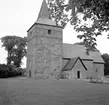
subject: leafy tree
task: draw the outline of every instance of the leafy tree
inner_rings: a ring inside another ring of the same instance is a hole
[[[107,54],[103,54],[102,57],[105,63],[104,66],[104,71],[105,75],[109,75],[109,54],[105,53]]]
[[[27,50],[26,51],[27,42],[27,38],[25,37],[23,38],[19,37],[17,41],[15,49],[14,47],[12,51],[13,53],[12,59],[14,63],[14,65],[17,65],[15,66],[20,67],[22,63],[21,61],[22,59],[26,54]]]
[[[2,44],[3,42],[2,47],[5,47],[5,50],[8,52],[7,63],[9,66],[11,63],[12,59],[11,55],[12,57],[12,50],[16,43],[15,40],[15,36],[4,36],[6,37],[2,37],[1,40]]]
[[[25,36],[24,38],[17,36],[4,36],[6,37],[2,37],[1,40],[2,44],[3,42],[2,47],[5,47],[5,49],[8,53],[7,60],[7,65],[12,65],[10,64],[14,63],[14,65],[17,65],[15,66],[20,67],[22,62],[21,61],[24,56],[25,56],[26,52],[27,39]]]
[[[73,25],[74,25],[74,29],[78,32],[82,32],[82,34],[78,35],[78,38],[83,39],[84,42],[87,48],[88,46],[89,50],[91,46],[94,47],[96,46],[96,38],[98,35],[102,35],[103,30],[104,31],[108,31],[109,29],[109,0],[48,0],[49,9],[50,13],[50,17],[54,19],[58,25],[65,27],[68,21],[69,22]],[[91,24],[90,22],[87,24],[88,21],[91,21]]]
[[[100,52],[95,46],[91,46],[90,49],[90,51],[95,51]],[[85,45],[85,42],[83,41],[81,42],[73,43],[76,45]]]

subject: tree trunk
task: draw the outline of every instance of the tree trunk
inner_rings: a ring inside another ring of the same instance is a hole
[[[7,65],[11,65],[11,60],[12,62],[11,57],[11,56],[10,52],[8,52],[7,63]]]

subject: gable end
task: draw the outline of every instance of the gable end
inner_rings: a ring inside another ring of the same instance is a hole
[[[62,70],[63,71],[72,70],[73,66],[74,67],[78,60],[80,60],[81,63],[87,72],[87,68],[86,67],[80,58],[81,57],[75,57],[77,58],[73,58],[68,61]]]

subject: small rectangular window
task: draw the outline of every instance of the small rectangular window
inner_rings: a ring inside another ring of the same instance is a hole
[[[51,30],[48,30],[48,34],[51,34]]]
[[[98,69],[96,68],[95,72],[98,72]]]

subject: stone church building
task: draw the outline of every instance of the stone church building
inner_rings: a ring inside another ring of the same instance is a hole
[[[71,79],[74,78],[84,78],[96,76],[104,76],[104,62],[99,52],[97,51],[89,51],[89,54],[86,54],[86,49],[84,45],[72,44],[67,44],[63,43],[63,28],[59,26],[57,26],[55,22],[49,18],[49,14],[47,5],[45,0],[43,0],[43,2],[41,8],[37,21],[31,26],[27,32],[28,32],[27,54],[27,74],[29,77],[38,78],[36,77],[49,78],[53,78],[62,77],[60,76],[64,74],[65,78]]]

